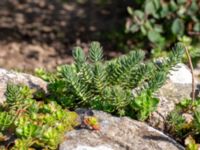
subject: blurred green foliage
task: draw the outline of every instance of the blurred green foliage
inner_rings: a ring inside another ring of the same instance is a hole
[[[200,1],[198,0],[147,0],[141,1],[143,0],[138,0],[134,2],[134,6],[127,8],[128,12],[130,16],[126,23],[126,32],[136,34],[135,38],[140,37],[140,35],[143,39],[147,39],[149,43],[151,43],[153,48],[157,47],[161,48],[171,46],[175,42],[176,42],[178,38],[185,35],[192,36],[192,43],[198,43],[200,40],[200,36],[194,36],[200,32]],[[142,43],[145,44],[147,43]]]

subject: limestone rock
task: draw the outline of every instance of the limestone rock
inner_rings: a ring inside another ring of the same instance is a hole
[[[200,60],[197,64],[197,65],[194,70],[194,74],[197,80],[200,82]]]
[[[170,74],[169,78],[172,83],[183,84],[191,84],[192,82],[192,75],[189,69],[186,65],[182,64],[178,64],[177,66],[178,68],[174,70],[171,71]]]
[[[17,83],[15,84],[22,83],[31,87],[31,88],[42,89],[45,91],[46,91],[47,85],[47,83],[41,79],[28,74],[15,72],[13,71],[8,71],[4,69],[0,68],[0,103],[3,103],[6,99],[5,95],[7,84],[8,82]]]
[[[64,142],[60,144],[59,150],[173,150],[182,150],[184,149],[181,145],[177,144],[174,140],[165,135],[161,132],[141,122],[132,120],[132,119],[125,117],[119,118],[121,117],[114,117],[106,113],[98,111],[94,111],[95,116],[99,119],[100,124],[101,128],[100,131],[93,131],[86,129],[75,130],[67,133],[66,137]]]
[[[148,123],[152,126],[161,130],[165,130],[166,123],[166,119],[170,112],[175,108],[175,104],[179,103],[181,100],[186,99],[191,99],[192,85],[192,77],[191,73],[189,69],[186,65],[182,64],[178,64],[179,67],[175,70],[177,71],[172,71],[169,76],[169,78],[165,84],[161,87],[155,95],[155,96],[159,98],[160,101],[156,112],[152,113],[151,117],[149,118]],[[196,86],[198,86],[198,82],[196,79],[195,84],[196,82]]]

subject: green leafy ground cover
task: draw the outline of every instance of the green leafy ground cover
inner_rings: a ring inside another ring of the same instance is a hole
[[[40,99],[39,94],[35,93],[30,89],[27,86],[21,85],[8,84],[7,89],[6,95],[8,100],[0,107],[0,149],[3,150],[9,149],[16,150],[44,149],[48,150],[52,149],[53,150],[57,149],[58,145],[64,140],[64,133],[72,129],[77,123],[76,118],[77,120],[77,114],[64,109],[59,105],[55,102],[51,101],[44,101],[44,99]],[[37,95],[37,100],[32,96]]]
[[[75,48],[73,55],[75,62],[75,64],[59,66],[57,72],[52,74],[40,69],[36,71],[37,75],[38,75],[50,83],[48,87],[51,99],[55,100],[64,107],[71,109],[79,107],[91,108],[93,109],[102,110],[116,115],[125,116],[131,116],[132,118],[136,118],[140,120],[145,120],[151,112],[155,110],[159,100],[151,95],[162,85],[163,85],[170,70],[180,61],[184,51],[184,47],[180,44],[178,44],[168,58],[163,59],[162,63],[151,61],[144,61],[144,51],[133,51],[128,54],[112,60],[110,61],[104,61],[102,48],[98,42],[91,42],[88,56],[86,56],[80,47]]]
[[[190,100],[192,99],[187,99],[182,101],[178,104],[176,106],[175,110],[171,112],[168,119],[169,129],[169,133],[170,133],[175,136],[177,141],[183,142],[185,139],[185,145],[188,147],[185,149],[190,150],[198,150],[200,147],[198,143],[200,142],[200,102],[199,98],[194,101]]]

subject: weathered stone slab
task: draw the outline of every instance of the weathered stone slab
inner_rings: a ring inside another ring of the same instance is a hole
[[[114,117],[106,113],[98,111],[94,111],[95,116],[99,119],[101,128],[100,131],[93,131],[85,129],[75,130],[70,132],[66,134],[66,139],[60,146],[59,150],[183,150],[184,148],[173,140],[159,131],[141,122],[132,120],[132,119],[125,117],[120,118],[118,117]]]
[[[22,83],[31,87],[31,88],[42,89],[46,91],[47,85],[47,83],[41,79],[37,77],[35,77],[31,75],[23,73],[19,73],[14,71],[8,71],[4,69],[1,69],[0,67],[0,103],[3,103],[6,99],[5,95],[7,84],[8,82],[17,83],[15,84]]]

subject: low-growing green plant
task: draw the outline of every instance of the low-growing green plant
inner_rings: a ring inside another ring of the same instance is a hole
[[[162,62],[144,61],[144,51],[133,51],[128,54],[109,61],[103,61],[103,53],[102,48],[98,42],[92,42],[89,49],[89,55],[86,57],[83,51],[80,47],[75,48],[73,55],[75,62],[74,64],[60,66],[54,74],[54,78],[50,80],[48,78],[49,84],[48,89],[50,94],[50,98],[57,101],[61,105],[71,109],[79,107],[83,107],[101,110],[114,114],[123,116],[124,115],[131,116],[144,121],[152,111],[154,111],[159,101],[151,95],[161,86],[162,86],[166,79],[170,69],[176,65],[181,59],[185,49],[178,43],[175,48],[169,56],[168,58],[162,60]],[[43,72],[41,77],[44,77],[44,74],[49,74]]]
[[[133,100],[130,106],[133,107],[131,108],[137,112],[137,118],[139,118],[141,120],[145,120],[150,113],[156,110],[157,104],[159,103],[159,99],[156,98],[151,96],[151,94],[146,93],[142,93],[140,96],[136,97],[134,101]]]
[[[64,138],[64,133],[72,129],[77,123],[76,118],[77,120],[77,114],[64,109],[54,101],[47,102],[43,101],[37,101],[33,99],[34,91],[27,86],[21,85],[16,85],[9,83],[7,87],[7,93],[6,91],[7,100],[0,107],[0,143],[1,149],[23,150],[34,149],[50,149],[54,150],[58,148],[58,146]]]
[[[180,37],[184,35],[193,36],[193,43],[198,43],[200,39],[199,40],[200,30],[200,17],[199,19],[200,13],[199,9],[200,7],[200,0],[170,0],[166,1],[162,0],[147,0],[143,1],[134,1],[135,4],[131,7],[128,7],[128,12],[131,16],[129,20],[127,21],[126,26],[126,32],[132,33],[140,40],[144,41],[145,39],[152,43],[156,47],[164,47],[168,46],[177,41],[178,37]]]
[[[200,147],[200,145],[196,143],[194,139],[193,140],[192,136],[188,136],[185,140],[186,150],[198,150]]]
[[[174,110],[174,111],[171,112],[168,118],[168,123],[170,127],[169,132],[176,137],[181,141],[183,141],[186,137],[190,136],[194,138],[194,140],[198,141],[199,143],[200,139],[200,99],[195,99],[197,100],[193,101],[190,99],[186,99],[177,104]],[[195,146],[193,141],[193,144],[191,145],[188,144],[188,146]],[[193,150],[192,148],[191,150]]]

